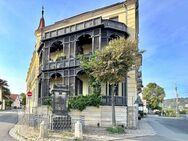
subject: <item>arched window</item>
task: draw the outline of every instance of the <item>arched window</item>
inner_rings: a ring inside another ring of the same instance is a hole
[[[61,41],[56,41],[53,43],[52,44],[50,48],[50,52],[54,52],[63,50],[63,45]]]
[[[56,41],[53,43],[52,44],[50,48],[50,61],[58,61],[56,60],[61,61],[59,60],[63,59],[64,55],[65,56],[63,52],[63,45],[61,41]]]
[[[50,79],[58,79],[62,78],[62,75],[59,73],[55,73],[51,75]]]
[[[87,55],[85,54],[91,54],[92,52],[92,39],[90,35],[86,34],[87,35],[83,35],[78,38],[76,49],[76,55],[83,54]]]

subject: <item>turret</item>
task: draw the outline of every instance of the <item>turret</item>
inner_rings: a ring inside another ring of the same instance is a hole
[[[42,30],[45,26],[44,13],[44,7],[42,7],[42,16],[40,20],[39,27],[38,25],[38,30]]]

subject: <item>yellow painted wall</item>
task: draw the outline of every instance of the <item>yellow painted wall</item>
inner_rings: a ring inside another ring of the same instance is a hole
[[[66,55],[62,52],[64,51],[56,51],[58,52],[54,52],[50,53],[50,57],[54,62],[60,57],[64,56]]]
[[[92,53],[92,45],[90,44],[85,44],[81,47],[83,47],[84,54],[87,54]]]
[[[28,113],[29,110],[29,100],[30,100],[30,112],[32,112],[32,107],[37,107],[38,105],[38,80],[37,76],[38,78],[39,68],[39,57],[37,51],[38,47],[39,49],[41,38],[41,32],[37,32],[35,33],[36,39],[36,43],[33,54],[32,55],[32,56],[29,68],[27,74],[26,83],[27,87],[26,94],[29,91],[31,91],[33,95],[32,96],[30,99],[28,97],[26,99],[26,109]]]

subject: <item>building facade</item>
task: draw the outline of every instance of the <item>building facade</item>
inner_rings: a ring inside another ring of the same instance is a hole
[[[92,91],[89,85],[87,76],[80,67],[80,61],[76,58],[80,54],[88,56],[98,50],[100,50],[106,46],[110,40],[120,37],[132,40],[138,40],[139,28],[138,0],[128,0],[91,11],[86,12],[64,20],[56,22],[46,27],[43,15],[43,10],[39,26],[35,33],[36,39],[36,43],[28,72],[26,81],[27,85],[27,91],[32,91],[33,95],[30,102],[31,103],[30,107],[37,107],[43,104],[45,100],[50,94],[53,89],[59,88],[70,96],[87,95]],[[118,94],[115,98],[115,104],[118,106],[126,106],[130,107],[133,106],[138,93],[140,93],[141,79],[141,71],[139,69],[130,71],[124,81],[118,85]],[[103,97],[102,101],[103,105],[111,105],[111,95],[113,92],[113,88],[108,84],[101,84],[101,94]]]

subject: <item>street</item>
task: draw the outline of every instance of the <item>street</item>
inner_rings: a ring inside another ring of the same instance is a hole
[[[17,121],[17,112],[0,112],[0,141],[16,141],[9,135],[9,131],[14,125]]]
[[[150,124],[157,134],[153,136],[138,137],[134,138],[134,140],[139,141],[187,141],[188,139],[188,119],[179,118],[179,119],[174,118],[170,118],[152,117],[148,117],[148,123]]]

